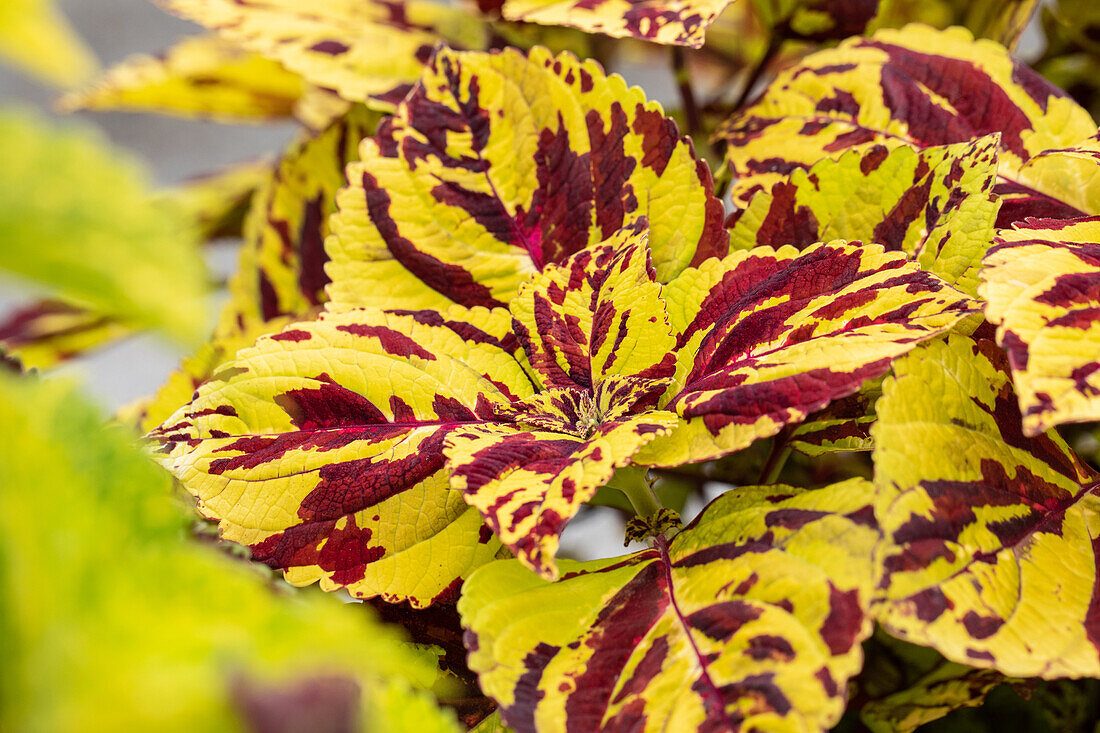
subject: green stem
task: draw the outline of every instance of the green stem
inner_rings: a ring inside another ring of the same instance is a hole
[[[768,485],[776,483],[792,452],[789,440],[790,432],[785,429],[774,437],[771,450],[760,475],[758,483],[762,485]]]
[[[620,491],[626,495],[638,516],[644,518],[654,515],[663,507],[652,487],[652,482],[648,476],[648,468],[634,466],[619,468],[607,485]]]

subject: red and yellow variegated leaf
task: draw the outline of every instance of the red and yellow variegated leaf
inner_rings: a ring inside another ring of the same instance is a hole
[[[325,301],[324,289],[329,281],[325,271],[327,259],[324,242],[329,232],[328,217],[335,209],[335,193],[344,183],[344,168],[348,162],[356,159],[359,140],[373,131],[379,115],[358,105],[320,134],[297,141],[286,151],[273,176],[254,197],[245,224],[245,240],[240,253],[238,270],[229,284],[231,299],[223,309],[217,335],[223,336],[284,314],[304,315]]]
[[[460,8],[423,0],[332,0],[304,4],[299,0],[160,0],[170,10],[221,34],[224,38],[278,62],[316,86],[333,90],[351,102],[362,102],[389,109],[418,77],[434,46],[441,40],[455,47],[482,48],[489,38],[484,22]]]
[[[1100,420],[1100,216],[1067,221],[1031,220],[1011,230],[1003,230],[986,259],[981,293],[988,302],[985,317],[998,326],[997,341],[1007,351],[1020,403],[1025,433],[1034,436],[1057,424]]]
[[[682,416],[681,426],[668,438],[655,440],[636,456],[641,464],[667,466],[719,457],[776,433],[787,424],[797,423],[834,400],[854,394],[866,380],[884,375],[891,361],[923,341],[946,331],[972,310],[972,301],[930,273],[907,261],[904,254],[884,252],[880,246],[836,241],[812,246],[804,250],[759,248],[713,259],[683,273],[664,288],[678,355],[677,374],[666,407]]]
[[[562,528],[591,496],[648,441],[668,433],[677,422],[676,414],[654,409],[674,373],[674,341],[669,333],[664,304],[649,261],[645,235],[626,228],[607,241],[582,250],[559,265],[550,265],[521,286],[512,304],[513,329],[544,392],[495,411],[511,425],[471,426],[448,435],[446,450],[453,488],[464,490],[468,502],[480,510],[489,525],[522,562],[550,580],[558,577],[554,558]]]
[[[669,331],[660,285],[655,281],[645,231],[637,233],[626,228],[607,241],[585,249],[569,258],[563,265],[550,265],[520,286],[510,305],[515,329],[538,381],[547,387],[591,389],[608,377],[618,376],[642,379],[662,379],[673,376],[675,342]]]
[[[1100,214],[1100,132],[1068,147],[1048,149],[1028,160],[1023,167],[1023,174],[1032,182],[1028,184],[1042,192],[1057,191],[1059,199],[1073,209],[1089,214]],[[1047,212],[1040,209],[1034,212],[1026,212],[1033,216],[1044,216]],[[1023,220],[1024,216],[1016,215],[1014,221]]]
[[[925,724],[938,720],[955,710],[982,706],[989,691],[1011,680],[995,670],[975,668],[951,662],[943,662],[905,688],[881,698],[868,701],[860,710],[860,719],[872,733],[912,733]]]
[[[598,65],[536,47],[528,56],[511,48],[495,54],[439,51],[418,86],[360,151],[363,162],[349,167],[350,187],[340,192],[330,245],[330,297],[337,306],[432,307],[441,302],[491,306],[509,303],[524,279],[547,264],[556,263],[646,217],[649,223],[649,243],[658,280],[664,282],[708,256],[727,252],[728,236],[721,226],[722,209],[705,163],[695,159],[691,144],[655,103],[614,75],[607,77]]]
[[[991,242],[1000,201],[992,193],[997,172],[998,135],[991,135],[972,142],[933,147],[918,151],[905,147],[890,150],[884,144],[849,152],[838,158],[821,160],[808,170],[796,169],[788,179],[754,196],[746,209],[738,212],[731,233],[731,248],[746,249],[760,245],[777,247],[788,244],[801,248],[816,242],[837,239],[873,241],[891,250],[903,251],[922,266],[969,295],[975,295],[981,258]]]
[[[627,465],[641,446],[658,436],[668,434],[677,421],[675,414],[655,410],[611,420],[600,417],[591,400],[586,403],[579,390],[553,390],[540,393],[527,402],[516,405],[517,410],[535,413],[529,425],[473,425],[452,431],[446,441],[447,465],[452,475],[451,487],[464,491],[468,503],[478,509],[495,533],[523,564],[551,581],[560,575],[554,560],[565,524],[576,514],[582,504],[611,479],[615,469]],[[559,425],[577,426],[588,418],[595,427],[572,434],[533,427],[556,418]],[[515,419],[524,421],[523,413]]]
[[[318,321],[295,324],[243,351],[199,390],[196,398],[153,432],[161,459],[198,498],[202,513],[219,520],[224,538],[250,546],[255,559],[283,569],[289,582],[303,585],[319,580],[325,590],[346,586],[353,595],[404,601],[421,608],[442,594],[451,594],[470,570],[492,558],[501,546],[478,516],[449,485],[442,447],[446,434],[462,426],[494,421],[493,406],[530,395],[531,384],[509,349],[500,346],[510,335],[508,314],[481,309],[467,312],[394,314],[365,310],[323,316]]]
[[[257,160],[234,165],[213,173],[194,178],[161,193],[160,198],[168,204],[181,210],[194,222],[202,240],[240,236],[244,218],[254,193],[268,182],[274,172],[274,167],[270,160]]]
[[[875,421],[874,405],[881,393],[881,382],[877,380],[866,382],[856,393],[833,402],[823,409],[809,416],[806,421],[795,428],[791,434],[790,447],[806,455],[815,456],[836,451],[869,451],[873,445],[870,434],[870,427]]]
[[[232,122],[261,122],[290,116],[305,87],[300,76],[284,69],[278,62],[247,51],[235,44],[216,36],[186,37],[159,56],[137,55],[110,69],[90,88],[64,95],[59,104],[65,110],[117,110],[171,114],[193,118],[208,118]]]
[[[833,49],[814,54],[779,75],[756,103],[725,122],[717,137],[728,143],[727,158],[738,180],[734,185],[735,200],[747,201],[755,189],[766,188],[798,168],[807,168],[824,157],[837,157],[849,149],[867,149],[875,145],[924,147],[964,142],[996,132],[1001,132],[998,193],[1008,196],[1001,210],[1001,225],[1029,216],[1079,211],[1070,202],[1082,180],[1047,181],[1041,171],[1023,167],[1028,160],[1047,149],[1070,147],[1096,132],[1096,125],[1085,110],[990,40],[976,40],[962,27],[939,31],[927,26],[911,25],[901,30],[881,30],[869,38],[852,38]]]
[[[777,491],[772,504],[766,492],[722,495],[668,544],[661,536],[653,549],[618,558],[586,563],[562,562],[563,578],[552,584],[531,574],[515,561],[498,561],[479,570],[467,581],[458,606],[468,632],[469,666],[479,674],[481,688],[501,704],[504,722],[523,731],[682,730],[823,730],[840,720],[848,681],[862,664],[859,643],[871,629],[864,612],[870,580],[869,554],[877,533],[844,515],[869,516],[870,488],[865,481],[849,483],[791,497]],[[862,557],[863,575],[832,579],[829,572],[845,545]]]
[[[702,47],[706,29],[732,0],[596,0],[504,0],[502,12],[505,19],[577,28],[590,33],[599,33],[614,37],[637,38],[662,44]]]
[[[1024,435],[1006,359],[993,342],[956,335],[932,343],[895,364],[893,378],[886,381],[873,432],[877,516],[883,535],[877,561],[882,573],[876,615],[886,630],[909,641],[934,648],[951,660],[1022,677],[1095,676],[1100,673],[1100,600],[1097,561],[1100,514],[1097,475],[1082,465],[1053,431],[1030,439]]]
[[[67,360],[101,347],[132,334],[134,329],[123,325],[111,317],[56,300],[42,300],[20,308],[0,320],[0,348],[20,361],[26,369],[47,369]]]

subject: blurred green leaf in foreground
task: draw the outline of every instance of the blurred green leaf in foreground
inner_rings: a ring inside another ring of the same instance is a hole
[[[170,478],[138,451],[124,431],[108,428],[69,384],[0,374],[0,557],[0,731],[190,730],[292,730],[455,731],[454,719],[438,710],[424,689],[436,683],[435,658],[404,643],[387,628],[332,597],[307,592],[276,594],[266,576],[210,548],[185,539],[187,520],[170,499]]]

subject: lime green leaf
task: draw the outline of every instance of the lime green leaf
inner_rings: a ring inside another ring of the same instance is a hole
[[[410,687],[427,688],[437,678],[432,656],[402,643],[392,630],[370,621],[362,612],[313,594],[289,599],[271,593],[268,579],[217,551],[183,541],[187,520],[170,499],[170,478],[138,452],[124,433],[104,428],[101,418],[70,387],[60,382],[39,383],[0,375],[0,429],[6,437],[0,452],[0,478],[6,488],[0,498],[0,624],[5,641],[5,673],[0,680],[0,725],[6,730],[57,732],[97,730],[238,730],[272,715],[273,695],[312,690],[326,703],[312,713],[371,732],[410,730],[407,710],[418,713],[417,730],[456,731],[453,719],[437,711],[425,694],[412,694]]]
[[[279,63],[250,52],[217,36],[186,37],[158,56],[137,55],[111,68],[89,88],[64,95],[59,104],[63,110],[115,110],[169,114],[192,118],[207,118],[228,122],[262,122],[290,116],[303,93],[305,85],[299,76],[284,69]]]
[[[878,554],[882,575],[876,615],[887,631],[914,643],[931,646],[953,661],[1024,677],[1095,676],[1100,673],[1100,640],[1096,636],[1097,537],[1100,508],[1098,475],[1083,465],[1053,431],[1030,439],[1024,435],[1006,359],[993,342],[954,335],[928,345],[894,364],[894,378],[886,380],[873,431],[877,517],[884,536]]]
[[[552,584],[527,572],[517,561],[498,561],[478,570],[466,583],[458,606],[466,628],[470,667],[478,673],[482,688],[501,704],[504,721],[519,730],[748,730],[821,730],[837,722],[843,710],[848,679],[858,671],[862,658],[859,643],[871,630],[863,611],[871,581],[869,558],[877,532],[861,523],[869,513],[870,486],[857,480],[811,493],[767,487],[721,496],[670,543],[658,536],[655,548],[619,558],[586,563],[562,562],[563,578]],[[847,566],[836,580],[828,572]],[[853,564],[845,551],[862,559]]]
[[[501,545],[458,491],[450,490],[442,449],[447,433],[467,425],[499,421],[492,408],[532,394],[531,384],[506,343],[513,340],[506,311],[449,311],[394,314],[360,309],[292,325],[242,351],[198,390],[197,397],[151,434],[161,445],[158,456],[199,500],[202,513],[219,520],[224,538],[252,547],[253,558],[285,570],[287,579],[298,586],[318,581],[326,591],[346,586],[353,595],[409,602],[416,608],[453,595],[464,575],[493,557]]]
[[[1100,420],[1100,235],[1100,216],[1069,221],[1033,220],[1002,232],[986,259],[981,293],[988,302],[985,317],[998,326],[997,341],[1008,353],[1026,435],[1036,435],[1058,424]]]
[[[490,307],[507,305],[528,276],[647,218],[649,226],[649,245],[658,281],[665,282],[709,256],[726,254],[729,239],[721,225],[722,209],[705,163],[695,160],[692,145],[655,103],[614,75],[608,77],[596,63],[536,48],[527,56],[511,48],[494,54],[438,51],[414,92],[361,148],[362,162],[349,167],[349,187],[340,193],[329,246],[331,284],[327,290],[336,308],[363,306],[426,308],[449,302]]]
[[[635,458],[641,464],[667,466],[720,457],[777,433],[786,425],[799,422],[836,399],[855,393],[865,381],[884,375],[891,361],[920,342],[946,332],[972,309],[972,301],[906,260],[904,254],[884,252],[881,247],[836,242],[814,245],[801,252],[790,246],[775,250],[763,247],[712,259],[684,272],[664,288],[678,359],[675,381],[662,407],[681,415],[681,424],[670,437],[653,440]]]
[[[8,0],[0,5],[0,58],[15,64],[45,81],[59,86],[70,87],[84,82],[96,71],[98,64],[94,56],[56,7],[53,0]]]
[[[482,48],[489,41],[485,23],[461,8],[424,0],[328,0],[323,3],[302,3],[297,0],[162,0],[167,9],[219,33],[223,37],[251,51],[274,60],[316,86],[334,90],[345,99],[387,109],[402,98],[410,85],[420,76],[424,64],[439,40],[460,48]]]
[[[1081,215],[1075,203],[1083,196],[1092,199],[1092,177],[1052,178],[1045,165],[1024,165],[1043,150],[1073,146],[1096,132],[1096,125],[1085,110],[1020,62],[1014,61],[1003,47],[989,40],[975,40],[965,28],[939,30],[912,24],[899,31],[883,29],[869,38],[850,38],[835,49],[814,53],[792,68],[782,71],[757,102],[729,119],[716,135],[727,144],[727,158],[736,177],[734,199],[746,203],[756,189],[766,188],[798,168],[807,168],[824,157],[836,158],[851,149],[866,151],[876,145],[922,147],[966,142],[991,133],[1001,133],[997,193],[1007,197],[1000,213],[1001,226],[1034,215]]]
[[[82,128],[57,128],[35,117],[11,112],[0,116],[0,151],[9,183],[0,202],[0,268],[50,287],[63,299],[136,325],[161,328],[177,338],[197,341],[207,327],[205,270],[190,223],[181,212],[153,203],[144,174],[132,160],[109,148]]]
[[[241,249],[238,268],[229,285],[230,299],[223,309],[217,330],[219,336],[225,337],[241,330],[253,330],[261,323],[283,315],[304,316],[324,302],[324,288],[329,281],[325,271],[327,259],[324,243],[329,233],[329,217],[335,210],[335,194],[345,184],[344,169],[348,162],[356,160],[359,140],[373,131],[379,115],[358,104],[319,134],[305,136],[291,144],[276,168],[253,198],[244,226],[245,241]]]
[[[972,142],[916,150],[906,147],[889,150],[884,144],[849,152],[837,159],[822,159],[808,170],[798,169],[785,181],[755,195],[746,209],[739,212],[731,232],[731,247],[738,248],[792,244],[799,247],[833,239],[872,241],[901,252],[964,292],[975,296],[981,258],[990,244],[1000,202],[992,193],[997,171],[998,135],[991,135]]]

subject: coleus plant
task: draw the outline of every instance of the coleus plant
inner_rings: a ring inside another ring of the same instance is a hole
[[[595,62],[538,45],[584,47],[580,37],[510,24],[500,17],[694,47],[726,3],[482,3],[479,14],[433,3],[166,0],[169,7],[219,33],[109,71],[100,86],[67,99],[70,107],[169,109],[188,115],[259,119],[295,115],[309,129],[274,166],[247,166],[173,196],[212,231],[226,227],[251,189],[240,265],[212,342],[135,414],[155,453],[229,539],[297,585],[313,584],[402,609],[392,620],[457,605],[470,675],[491,703],[465,719],[473,725],[497,704],[503,723],[517,730],[823,730],[838,724],[849,701],[872,729],[904,731],[980,699],[1000,681],[1100,676],[1097,472],[1053,428],[1100,421],[1100,149],[1090,114],[997,45],[960,28],[890,27],[790,61],[758,96],[719,124],[683,94],[687,125],[712,130],[732,174],[728,217],[707,162],[660,105]],[[773,46],[858,34],[875,15],[875,3],[755,3]],[[587,562],[557,557],[563,529],[588,505],[619,505],[635,552]],[[875,679],[875,650],[907,642],[939,656],[901,689]],[[657,482],[683,476],[725,481],[726,489],[685,524]],[[1011,43],[1028,15],[1017,9],[988,23]],[[684,52],[672,54],[682,82]]]

